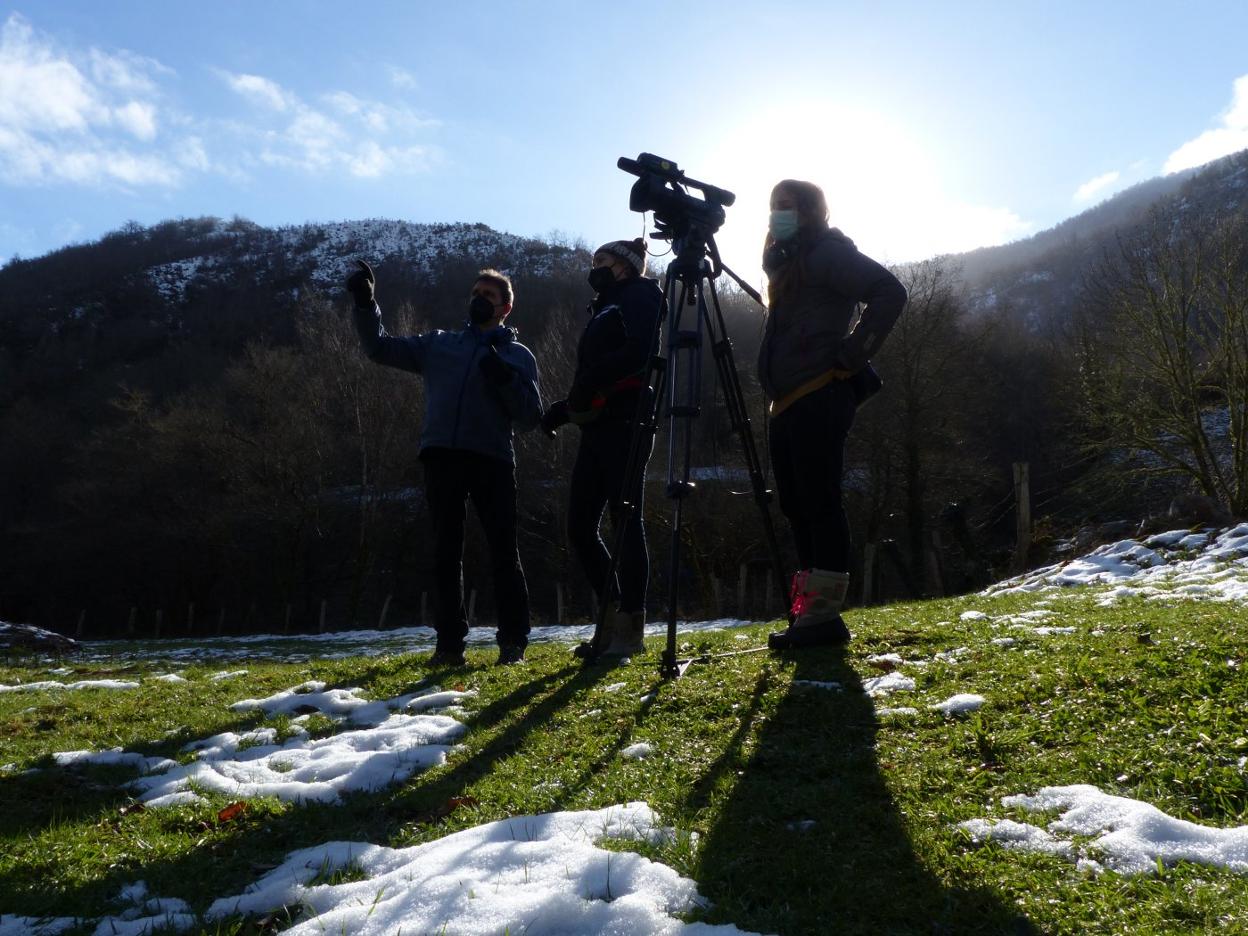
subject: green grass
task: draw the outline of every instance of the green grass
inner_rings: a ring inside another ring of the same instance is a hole
[[[493,667],[494,651],[470,651],[468,668],[433,673],[415,656],[253,665],[248,676],[212,684],[205,675],[239,665],[182,668],[191,685],[148,682],[134,692],[0,693],[0,764],[16,765],[0,781],[0,912],[101,917],[123,886],[142,878],[154,896],[180,897],[202,912],[214,898],[238,893],[292,850],[339,838],[405,846],[506,816],[645,800],[685,835],[663,846],[610,845],[643,851],[693,878],[713,906],[701,918],[766,933],[1143,933],[1248,932],[1248,875],[1187,863],[1142,876],[1089,875],[1062,858],[974,846],[954,824],[977,816],[1045,821],[1001,808],[1001,796],[1079,782],[1151,803],[1172,815],[1222,828],[1248,824],[1248,782],[1237,761],[1248,753],[1248,660],[1239,605],[1129,601],[1101,609],[1090,591],[1055,597],[1046,625],[1077,627],[1076,634],[1043,636],[958,616],[970,607],[996,615],[1032,609],[1030,597],[963,598],[853,611],[846,617],[857,637],[849,649],[735,656],[693,667],[678,681],[658,677],[657,649],[628,667],[581,669],[564,646],[533,646],[527,667]],[[240,818],[220,825],[215,816],[226,800],[165,810],[129,810],[125,769],[64,770],[49,766],[52,751],[112,747],[175,758],[186,741],[265,724],[259,713],[231,713],[228,703],[288,688],[307,679],[365,688],[374,699],[400,695],[423,681],[479,690],[467,704],[469,732],[449,762],[382,793],[353,795],[334,805],[256,801]],[[860,680],[879,674],[865,658],[890,651],[917,660],[957,647],[969,648],[955,661],[903,669],[918,685],[879,704],[917,707],[917,716],[877,718]],[[47,666],[0,665],[0,684],[48,678],[141,678],[168,666],[75,666],[73,677],[47,677]],[[686,638],[688,650],[735,650],[761,643],[767,627]],[[947,718],[927,707],[959,691],[982,694],[988,703],[970,716]],[[619,750],[641,740],[654,746],[647,760],[620,759]],[[255,922],[235,921],[207,932],[259,933]],[[845,692],[792,685],[795,679],[841,682]],[[1019,639],[1010,649],[989,643],[1002,635]],[[452,797],[472,799],[443,816]]]

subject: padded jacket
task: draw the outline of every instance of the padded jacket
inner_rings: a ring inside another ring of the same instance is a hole
[[[851,239],[834,227],[799,242],[797,261],[802,264],[800,284],[791,296],[770,306],[758,359],[758,373],[762,387],[771,401],[779,400],[830,370],[860,371],[877,352],[903,310],[907,297],[906,290],[893,274],[882,265],[859,252]],[[866,303],[858,323],[851,332],[850,327],[858,303]]]
[[[382,324],[380,308],[374,303],[373,308],[355,306],[354,321],[365,352],[372,361],[421,374],[426,388],[426,410],[420,443],[422,452],[430,448],[462,449],[492,456],[514,464],[513,427],[522,431],[535,429],[542,413],[536,361],[531,351],[517,340],[515,330],[501,325],[484,333],[471,325],[458,332],[438,330],[406,337],[389,336]],[[492,385],[480,370],[480,360],[492,347],[512,372],[511,381],[501,386]]]

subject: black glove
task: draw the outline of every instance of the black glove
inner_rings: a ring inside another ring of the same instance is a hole
[[[353,297],[356,305],[363,308],[371,308],[375,300],[374,290],[375,284],[375,277],[372,269],[364,260],[357,260],[360,269],[356,270],[346,281],[346,287]]]
[[[479,360],[479,368],[489,383],[498,387],[505,385],[511,381],[513,374],[513,370],[502,359],[495,348],[491,346],[488,352]]]
[[[544,433],[552,439],[556,437],[556,430],[571,421],[568,410],[568,404],[566,400],[553,402],[542,416],[540,422],[540,427]]]

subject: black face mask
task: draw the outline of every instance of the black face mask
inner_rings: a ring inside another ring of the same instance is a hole
[[[495,317],[494,305],[486,297],[478,295],[473,297],[469,306],[469,321],[474,325],[483,325]]]
[[[588,275],[587,280],[589,284],[596,292],[600,293],[616,282],[616,278],[610,267],[603,266],[593,268]]]

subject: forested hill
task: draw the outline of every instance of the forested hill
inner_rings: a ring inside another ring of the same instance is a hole
[[[1120,238],[1127,240],[1154,215],[1172,220],[1186,214],[1211,219],[1218,214],[1235,214],[1248,206],[1248,151],[1242,151],[1204,166],[1142,182],[1067,220],[1029,238],[1001,246],[978,249],[946,258],[959,271],[974,308],[983,311],[1004,307],[1034,328],[1041,328],[1055,320],[1064,323],[1089,271]]]
[[[392,300],[418,301],[432,309],[450,305],[460,317],[465,277],[484,265],[502,268],[525,280],[546,279],[570,267],[580,270],[588,259],[582,249],[497,232],[481,224],[415,224],[399,221],[371,220],[267,229],[241,219],[200,218],[168,221],[148,228],[132,223],[94,243],[67,247],[37,259],[12,261],[0,270],[0,354],[6,377],[0,377],[0,400],[48,370],[64,378],[66,370],[95,370],[121,361],[134,363],[179,340],[234,349],[255,338],[291,338],[291,311],[300,300],[314,294],[336,295],[355,258],[365,258],[377,269],[384,294]]]

